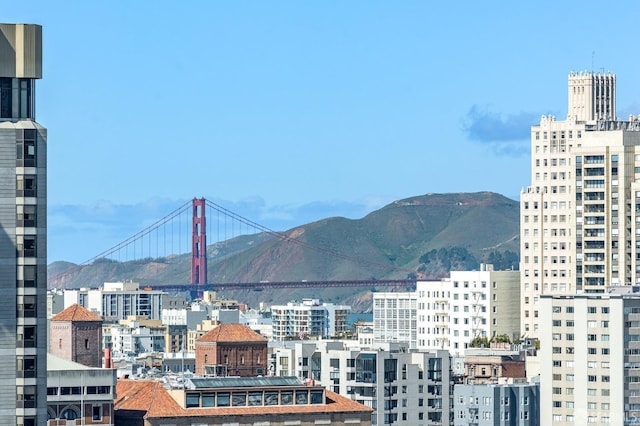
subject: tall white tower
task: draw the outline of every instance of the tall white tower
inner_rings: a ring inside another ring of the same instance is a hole
[[[609,73],[605,74],[579,73],[572,72],[569,76],[568,89],[568,113],[569,119],[580,121],[590,122],[601,119],[610,120],[616,120],[615,98],[616,92],[616,78],[614,74]]]

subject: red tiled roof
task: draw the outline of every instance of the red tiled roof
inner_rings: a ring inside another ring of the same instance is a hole
[[[268,342],[268,340],[245,325],[239,324],[221,324],[196,340],[196,342],[217,342],[233,343],[242,342]]]
[[[73,304],[56,315],[51,318],[51,321],[102,321],[102,319],[85,308],[77,304]]]
[[[116,390],[117,398],[114,403],[114,410],[133,410],[146,412],[145,418],[180,417],[202,417],[248,415],[272,415],[304,413],[355,413],[359,414],[372,412],[372,409],[326,389],[326,403],[314,405],[263,406],[249,407],[201,408],[182,408],[173,398],[160,382],[136,380],[118,380]]]
[[[116,393],[117,397],[114,403],[114,410],[129,410],[142,411],[146,412],[145,416],[153,416],[156,411],[178,413],[185,411],[170,395],[160,382],[156,381],[122,380],[117,380]]]

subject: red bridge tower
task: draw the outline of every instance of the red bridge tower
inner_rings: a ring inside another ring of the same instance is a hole
[[[206,201],[204,198],[198,199],[194,198],[192,203],[193,207],[192,226],[192,249],[191,272],[191,283],[194,285],[203,285],[207,284],[207,252],[206,235]]]

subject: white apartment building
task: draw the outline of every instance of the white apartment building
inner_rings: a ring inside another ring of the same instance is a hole
[[[512,340],[520,337],[519,319],[520,311],[519,301],[520,295],[520,275],[518,271],[494,271],[492,265],[482,264],[478,271],[451,271],[450,277],[439,281],[417,281],[416,292],[388,293],[374,293],[374,337],[376,342],[407,342],[410,349],[417,348],[423,350],[448,350],[455,356],[461,356],[473,337],[485,337],[489,338],[505,334]]]
[[[540,383],[540,424],[571,425],[594,423],[603,424],[638,424],[640,411],[640,288],[633,286],[612,287],[606,294],[543,295],[540,302],[541,370]]]
[[[519,305],[513,301],[520,299],[520,283],[518,271],[494,271],[492,265],[482,264],[478,271],[451,271],[450,278],[435,282],[419,282],[417,286],[418,298],[418,348],[448,350],[455,356],[462,354],[474,337],[483,337],[492,338],[499,335],[507,335],[512,341],[520,337],[519,320]]]
[[[640,160],[640,119],[630,115],[628,122],[616,118],[616,78],[614,74],[570,73],[569,78],[568,115],[566,120],[558,121],[552,116],[543,116],[539,124],[531,127],[531,185],[521,191],[521,230],[522,330],[527,337],[540,338],[540,297],[544,294],[556,295],[584,293],[603,293],[606,285],[631,285],[640,283]]]
[[[288,339],[298,339],[302,336],[309,336],[326,337],[335,336],[345,331],[347,327],[347,317],[351,308],[348,306],[325,303],[320,304],[319,299],[305,299],[301,303],[291,302],[286,305],[275,305],[271,307],[272,322],[273,330],[273,339],[280,341]]]
[[[125,324],[112,324],[103,326],[103,338],[105,347],[110,347],[114,356],[130,354],[136,354],[156,352],[166,352],[166,347],[165,342],[166,328],[158,323],[156,327],[141,325],[138,321],[132,320]]]
[[[64,290],[64,303],[65,307],[78,304],[102,317],[104,322],[115,322],[126,319],[130,316],[144,316],[152,320],[160,320],[163,303],[163,296],[175,299],[158,290],[140,289],[139,283],[127,281],[128,282],[105,282],[102,288],[96,289]]]
[[[449,353],[445,351],[432,352],[409,350],[406,343],[382,343],[367,347],[359,345],[357,341],[320,341],[286,342],[288,346],[275,348],[272,353],[272,369],[275,375],[287,376],[291,375],[312,380],[333,391],[372,408],[372,425],[394,424],[403,425],[452,425],[453,383]]]
[[[416,292],[381,292],[373,294],[373,326],[374,341],[382,343],[397,342],[404,342],[408,344],[409,349],[417,349],[417,306],[418,304]]]
[[[161,320],[163,325],[185,325],[189,329],[193,329],[204,320],[209,319],[209,314],[205,311],[193,311],[185,308],[179,309],[169,308],[171,309],[162,309],[161,314]]]

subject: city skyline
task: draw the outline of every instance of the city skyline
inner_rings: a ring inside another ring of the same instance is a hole
[[[178,9],[167,2],[150,8],[145,4],[82,4],[53,5],[36,1],[28,8],[7,11],[6,21],[43,24],[45,45],[44,70],[48,78],[40,84],[37,119],[50,129],[49,176],[49,260],[83,261],[130,236],[190,198],[203,196],[273,229],[284,229],[332,215],[358,218],[394,200],[427,193],[493,191],[517,200],[520,189],[529,184],[529,128],[545,114],[566,118],[566,75],[572,70],[612,71],[618,75],[618,118],[640,113],[640,94],[633,76],[638,65],[624,42],[636,5],[632,5],[602,37],[602,19],[589,8],[548,2],[522,5],[474,4],[453,12],[445,6],[412,2],[401,5],[355,2],[346,4],[294,3],[262,4],[204,3]]]

